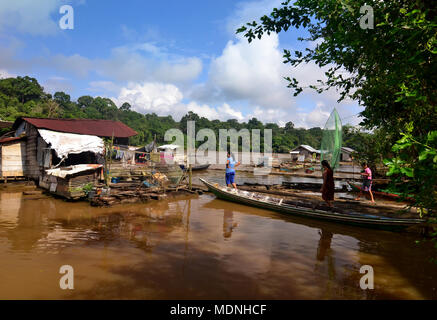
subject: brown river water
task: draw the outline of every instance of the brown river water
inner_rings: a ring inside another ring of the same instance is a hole
[[[122,205],[109,208],[92,208],[85,202],[68,202],[46,196],[26,196],[19,192],[1,191],[0,199],[0,299],[437,299],[437,265],[429,260],[436,253],[430,243],[416,244],[418,236],[346,226],[298,218],[218,200],[213,195],[187,196],[142,204]],[[58,271],[65,264],[74,268],[74,290],[62,290],[58,284],[62,275]],[[362,276],[359,271],[364,264],[374,268],[374,290],[361,290],[359,283]]]

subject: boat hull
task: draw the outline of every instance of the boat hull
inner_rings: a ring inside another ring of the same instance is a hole
[[[202,165],[197,165],[192,167],[192,171],[194,171],[205,170],[209,168],[210,164],[206,164]],[[187,169],[189,168],[184,165],[180,165],[181,169],[184,170],[189,170]]]
[[[246,197],[223,190],[202,179],[200,179],[214,195],[221,199],[251,206],[297,216],[320,220],[357,226],[378,229],[394,231],[399,231],[412,226],[418,226],[424,223],[425,221],[421,219],[401,219],[380,217],[367,215],[353,214],[345,214],[325,211],[301,207],[285,204],[280,204],[257,200]]]
[[[414,199],[410,197],[404,198],[406,199],[401,199],[400,195],[385,192],[377,191],[372,190],[372,194],[375,196],[388,199],[395,200],[401,200],[409,202],[414,202]],[[363,190],[362,189],[359,185],[349,182],[348,183],[350,187],[351,187],[353,191],[359,192]]]

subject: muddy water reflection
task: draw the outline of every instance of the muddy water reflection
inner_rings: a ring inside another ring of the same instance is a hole
[[[85,203],[70,203],[46,197],[37,199],[16,193],[2,192],[0,200],[0,298],[61,299],[77,298],[94,299],[100,298],[145,299],[187,298],[194,299],[212,298],[325,299],[436,298],[436,267],[427,261],[433,249],[427,246],[415,247],[415,238],[400,234],[334,225],[289,217],[267,211],[225,202],[208,195],[110,208],[93,208]],[[359,267],[365,264],[373,265],[375,272],[375,290],[370,292],[359,289]],[[75,273],[75,290],[65,292],[59,288],[59,267],[66,264],[73,266]]]

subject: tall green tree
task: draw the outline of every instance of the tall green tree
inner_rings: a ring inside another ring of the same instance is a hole
[[[268,34],[302,28],[308,32],[309,36],[299,39],[307,45],[305,50],[284,50],[284,61],[295,67],[302,63],[315,62],[318,66],[330,68],[326,73],[327,80],[316,79],[312,88],[320,92],[334,88],[341,92],[340,101],[346,98],[355,99],[366,108],[362,113],[364,119],[363,124],[370,128],[385,126],[397,131],[404,129],[405,124],[411,121],[415,122],[415,134],[424,135],[437,126],[437,76],[437,68],[435,57],[437,53],[436,16],[437,10],[435,4],[429,1],[413,0],[406,1],[388,0],[384,1],[374,0],[286,0],[280,8],[275,8],[269,16],[265,15],[258,21],[249,22],[236,31],[243,34],[250,41]],[[373,9],[374,29],[361,29],[360,20],[365,16],[359,11],[363,5],[370,5]],[[298,79],[291,76],[287,78],[289,87],[294,88],[296,95],[303,91]]]
[[[303,63],[314,62],[320,67],[328,68],[325,79],[316,79],[311,88],[320,93],[333,88],[340,91],[339,101],[348,98],[355,100],[364,107],[362,124],[369,129],[380,128],[386,131],[393,139],[400,138],[400,133],[407,131],[409,136],[417,142],[408,146],[409,153],[408,157],[402,156],[404,169],[398,172],[410,172],[405,183],[425,186],[421,188],[407,188],[417,193],[417,198],[424,198],[428,195],[436,195],[436,182],[428,183],[423,172],[422,164],[430,162],[416,161],[420,156],[420,145],[427,145],[430,136],[437,128],[437,66],[436,62],[437,46],[437,8],[433,2],[422,0],[399,1],[395,0],[299,0],[295,1],[287,0],[280,7],[256,21],[250,22],[238,29],[250,42],[267,34],[284,32],[301,28],[305,29],[309,36],[299,39],[306,44],[305,50],[284,50],[284,62],[294,67]],[[289,87],[295,90],[295,96],[304,90],[297,79],[290,75],[286,78]],[[400,156],[401,148],[393,147],[394,156]],[[426,201],[428,205],[436,202]]]

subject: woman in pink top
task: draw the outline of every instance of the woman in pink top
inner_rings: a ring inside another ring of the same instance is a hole
[[[367,166],[367,163],[363,163],[363,166],[364,172],[360,173],[363,177],[363,186],[358,196],[355,200],[359,200],[361,195],[362,195],[363,190],[365,192],[369,192],[371,197],[371,202],[374,203],[375,203],[371,189],[372,183],[372,173],[371,169]]]

